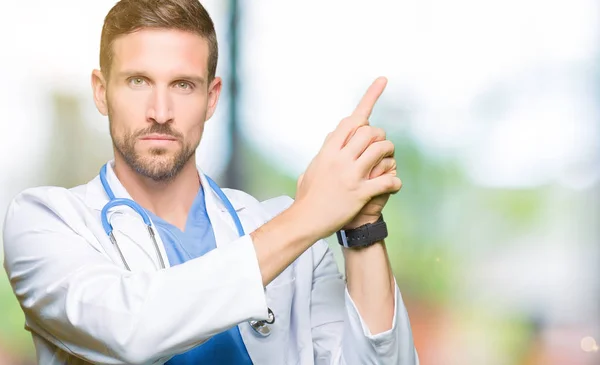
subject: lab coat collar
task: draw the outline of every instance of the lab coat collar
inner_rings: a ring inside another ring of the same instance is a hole
[[[85,199],[86,204],[96,210],[100,210],[110,201],[102,186],[99,175],[98,175],[87,184]],[[219,211],[227,211],[227,209],[219,197],[209,185],[206,174],[197,165],[198,173],[200,177],[201,184],[204,189],[206,205],[208,207],[212,207],[216,206]],[[130,195],[125,188],[120,182],[113,169],[114,160],[110,160],[107,164],[107,180],[116,198],[122,198],[131,199]],[[235,210],[238,211],[245,208],[243,201],[227,193],[227,189],[223,190],[228,197]]]

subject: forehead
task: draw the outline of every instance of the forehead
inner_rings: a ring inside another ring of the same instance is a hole
[[[207,40],[200,35],[179,30],[163,29],[142,29],[135,32],[118,37],[113,44],[113,59],[111,67],[114,71],[133,70],[149,73],[192,73],[206,77],[208,73],[209,46]]]

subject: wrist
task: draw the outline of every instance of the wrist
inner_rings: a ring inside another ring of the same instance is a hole
[[[335,233],[339,244],[344,247],[349,248],[362,248],[370,246],[385,239],[388,234],[387,225],[382,215],[380,215],[378,219],[373,223],[367,223],[356,228],[352,229],[341,229]]]
[[[342,228],[346,230],[354,229],[367,224],[372,224],[374,223],[380,218],[381,214],[377,215],[360,215],[356,217]]]
[[[326,229],[322,227],[324,222],[319,221],[314,214],[314,209],[311,209],[302,202],[300,201],[294,201],[294,203],[285,211],[289,218],[289,223],[293,226],[291,234],[295,235],[300,240],[313,243],[328,236]]]

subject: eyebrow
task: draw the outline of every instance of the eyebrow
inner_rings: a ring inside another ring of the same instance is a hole
[[[178,74],[172,79],[177,80],[188,80],[200,85],[204,85],[206,83],[205,78],[197,75],[189,74]],[[117,73],[119,78],[127,78],[135,76],[140,76],[150,78],[146,72],[140,71],[130,70],[126,70]]]

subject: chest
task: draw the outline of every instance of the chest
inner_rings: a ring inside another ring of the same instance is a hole
[[[266,337],[257,334],[248,322],[238,324],[239,331],[249,355],[255,364],[285,364],[308,363],[304,360],[312,359],[312,347],[310,317],[310,301],[312,278],[312,260],[308,251],[285,270],[265,288],[266,303],[275,315],[275,322],[270,325],[270,334]],[[113,224],[115,238],[132,271],[153,271],[159,268],[159,254],[168,267],[170,261],[168,252],[170,243],[166,242],[160,234],[156,235],[158,247],[154,246],[147,229],[139,215],[125,210],[111,213],[110,219]],[[210,213],[210,224],[214,238],[214,249],[233,243],[239,236],[235,220],[227,211],[215,211]],[[267,213],[258,209],[244,209],[237,212],[245,233],[250,233],[270,219]],[[94,234],[106,255],[117,264],[121,264],[113,244],[101,228],[94,230]],[[153,229],[160,230],[153,222]],[[205,263],[205,265],[211,265],[210,261]],[[202,280],[211,280],[209,277]]]

